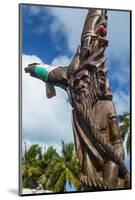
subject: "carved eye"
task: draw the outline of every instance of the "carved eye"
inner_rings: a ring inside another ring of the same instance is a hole
[[[103,71],[99,71],[99,76],[105,76]]]
[[[79,79],[77,79],[75,80],[73,85],[75,86],[79,84]]]
[[[81,79],[84,81],[88,81],[89,79],[89,77],[85,75],[83,75]]]

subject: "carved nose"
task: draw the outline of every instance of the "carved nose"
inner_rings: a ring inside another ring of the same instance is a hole
[[[80,87],[85,87],[85,84],[83,80],[80,80],[79,84],[77,85]]]
[[[85,85],[82,80],[78,83],[77,89],[78,91],[85,88]]]

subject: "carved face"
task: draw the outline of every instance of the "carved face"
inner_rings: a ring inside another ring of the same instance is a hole
[[[73,84],[74,92],[77,94],[75,95],[79,95],[79,96],[84,93],[85,95],[89,94],[89,92],[91,84],[90,78],[91,76],[89,71],[85,69],[83,70],[82,70],[76,74],[74,80]]]

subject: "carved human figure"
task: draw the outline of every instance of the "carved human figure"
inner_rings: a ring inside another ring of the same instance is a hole
[[[96,85],[94,85],[95,80],[94,79],[93,72],[91,72],[87,69],[83,69],[75,74],[72,93],[74,104],[75,109],[73,109],[73,129],[75,138],[75,142],[77,154],[81,164],[82,168],[81,180],[84,185],[89,187],[98,189],[103,188],[105,189],[110,188],[119,188],[124,186],[124,183],[122,179],[119,174],[119,168],[117,164],[110,159],[109,161],[109,155],[107,156],[104,155],[104,151],[101,146],[96,144],[95,138],[93,138],[92,133],[91,124],[94,123],[99,132],[103,138],[105,143],[111,145],[113,150],[117,152],[122,159],[124,159],[124,151],[121,140],[119,130],[115,108],[113,102],[109,100],[99,100],[96,91]]]
[[[72,61],[68,67],[59,67],[55,68],[51,66],[44,65],[40,65],[36,63],[32,64],[25,68],[25,72],[30,73],[31,76],[38,78],[47,83],[47,95],[49,98],[56,95],[54,86],[60,87],[67,91],[69,98],[69,100],[73,108],[72,115],[72,121],[75,146],[77,154],[81,167],[81,173],[80,177],[82,184],[84,190],[112,189],[129,187],[130,177],[127,169],[124,163],[124,151],[120,136],[119,128],[117,118],[115,107],[112,100],[112,95],[109,88],[108,80],[106,76],[107,69],[105,65],[106,59],[104,55],[104,52],[109,42],[105,38],[107,31],[107,18],[105,10],[90,9],[86,18],[81,39],[81,47],[79,47]]]

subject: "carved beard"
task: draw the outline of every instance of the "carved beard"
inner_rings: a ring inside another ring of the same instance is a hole
[[[73,106],[79,118],[78,119],[85,122],[87,124],[89,124],[89,128],[91,131],[91,125],[96,124],[94,123],[93,108],[98,99],[97,92],[97,88],[95,83],[94,85],[94,78],[90,78],[92,79],[89,88],[84,88],[83,92],[79,93],[76,94],[73,90],[72,92],[71,95],[72,93]]]
[[[106,142],[100,133],[100,131],[98,130],[94,120],[93,113],[93,107],[98,99],[97,91],[96,86],[93,81],[93,85],[89,88],[89,93],[85,92],[81,94],[76,94],[73,92],[72,94],[74,95],[72,96],[74,103],[74,107],[80,117],[79,118],[84,120],[84,121],[88,128],[90,128],[91,132],[91,134],[89,135],[91,139],[94,143],[95,147],[97,150],[102,156],[104,158],[108,159],[108,155],[109,156],[109,160],[111,160],[117,164],[118,164],[119,167],[122,175],[125,179],[127,187],[129,187],[130,183],[130,176],[128,171],[123,161],[117,153],[118,152],[115,152],[113,148],[110,144]]]
[[[81,93],[76,95],[77,101],[77,103],[81,104],[83,104],[81,105],[85,107],[87,104],[87,102],[89,102],[89,106],[88,107],[90,106],[93,107],[97,100],[97,96],[95,90],[94,89],[90,89],[89,92],[89,93],[86,91],[85,91]]]
[[[94,118],[93,114],[92,110],[93,112],[93,107],[95,104],[97,100],[97,97],[94,90],[91,90],[90,94],[88,95],[84,93],[80,94],[82,95],[78,95],[79,97],[79,101],[76,101],[75,104],[76,109],[78,114],[82,117],[85,122],[89,124],[89,125],[94,123]]]
[[[76,107],[78,111],[80,111],[79,107],[81,107],[81,111],[82,109],[84,114],[84,112],[89,112],[89,110],[93,109],[93,107],[97,101],[98,97],[97,94],[96,81],[94,75],[92,78],[92,75],[90,79],[91,84],[90,82],[90,87],[88,88],[83,88],[85,89],[81,92],[76,94],[73,90],[73,99],[75,106]]]

